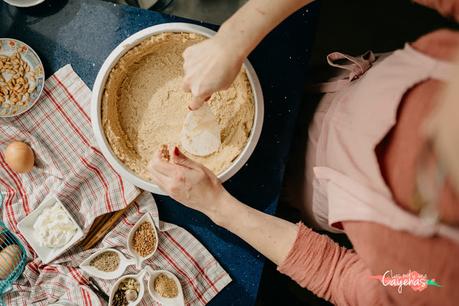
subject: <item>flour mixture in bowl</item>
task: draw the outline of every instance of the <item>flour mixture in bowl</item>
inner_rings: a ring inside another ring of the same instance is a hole
[[[130,50],[122,57],[109,74],[102,101],[102,122],[106,137],[115,155],[130,169],[144,179],[149,179],[146,168],[154,153],[164,144],[180,146],[180,135],[186,115],[189,111],[187,107],[192,97],[182,90],[183,70],[182,52],[189,46],[206,39],[203,35],[185,33],[164,33],[148,38]],[[221,131],[221,148],[210,156],[200,157],[185,153],[194,160],[203,164],[217,174],[228,168],[245,147],[251,131],[254,119],[254,109],[253,94],[245,71],[241,71],[230,88],[213,94],[209,102],[210,109],[216,115]]]

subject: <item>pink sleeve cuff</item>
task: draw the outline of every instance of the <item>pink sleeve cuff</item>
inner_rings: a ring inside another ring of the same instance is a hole
[[[292,248],[286,258],[278,267],[278,271],[290,277],[300,285],[309,290],[318,296],[327,300],[337,305],[350,305],[354,306],[367,305],[386,305],[385,301],[383,287],[377,282],[368,282],[370,272],[365,264],[354,251],[341,247],[327,236],[319,234],[299,223],[297,237]]]
[[[334,268],[346,249],[342,248],[325,235],[321,235],[315,232],[301,223],[297,224],[299,228],[296,240],[286,259],[278,266],[278,271],[289,276],[303,287],[307,288],[316,294],[321,297],[328,298],[329,287],[333,278]]]

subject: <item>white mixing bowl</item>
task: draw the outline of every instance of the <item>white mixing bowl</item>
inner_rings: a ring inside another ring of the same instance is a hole
[[[117,157],[112,150],[105,136],[101,119],[101,112],[102,98],[104,91],[106,81],[112,69],[124,54],[144,40],[154,35],[166,32],[178,32],[195,33],[210,37],[216,33],[209,29],[204,27],[186,23],[168,23],[150,27],[140,31],[129,37],[117,46],[106,59],[99,72],[95,81],[93,89],[91,109],[91,119],[94,132],[97,143],[103,154],[108,161],[121,176],[131,183],[142,189],[159,194],[165,193],[156,185],[140,177],[123,164]],[[241,153],[229,167],[217,176],[223,182],[229,179],[241,169],[247,161],[253,152],[259,139],[262,129],[264,113],[264,104],[262,90],[257,76],[252,66],[247,59],[243,65],[246,71],[252,90],[254,97],[255,110],[254,123],[247,144]]]

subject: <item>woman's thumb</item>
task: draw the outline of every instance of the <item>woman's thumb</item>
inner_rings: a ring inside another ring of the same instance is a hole
[[[192,169],[196,168],[197,164],[182,153],[176,145],[173,150],[172,159],[172,161],[176,164]]]
[[[193,111],[199,109],[205,102],[209,100],[211,96],[203,96],[205,97],[199,96],[193,96],[192,100],[189,105],[189,109]]]

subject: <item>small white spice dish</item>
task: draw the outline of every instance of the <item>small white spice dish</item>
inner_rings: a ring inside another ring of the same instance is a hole
[[[147,213],[141,217],[130,231],[128,237],[127,247],[129,252],[136,260],[136,268],[139,269],[141,268],[143,262],[153,256],[157,250],[158,246],[158,235],[156,227],[154,222],[150,214],[151,213]],[[137,230],[143,222],[149,222],[152,226],[153,232],[155,239],[155,246],[154,244],[153,250],[150,254],[144,257],[139,255],[134,249],[133,245],[133,241],[134,235]]]
[[[96,252],[90,256],[80,264],[80,268],[91,276],[106,280],[112,280],[120,277],[125,271],[128,266],[136,264],[136,259],[128,259],[119,251],[113,248],[105,248]],[[111,252],[116,253],[119,257],[120,261],[117,269],[111,272],[107,272],[100,270],[95,267],[91,265],[92,260],[101,254],[107,252]]]
[[[152,298],[156,301],[160,303],[164,306],[183,306],[185,305],[183,292],[181,284],[177,277],[172,273],[168,271],[164,270],[153,270],[147,266],[149,275],[148,286],[148,290]],[[177,297],[172,298],[167,298],[162,296],[155,290],[154,285],[155,279],[161,274],[165,274],[168,278],[173,279],[176,284],[178,291]]]
[[[124,276],[117,281],[116,281],[111,290],[111,291],[109,299],[109,306],[113,305],[115,294],[123,281],[130,278],[135,279],[139,284],[139,291],[137,297],[134,301],[128,303],[129,306],[134,306],[140,303],[144,296],[145,291],[144,278],[147,272],[145,269],[135,275],[128,275]]]
[[[28,242],[32,247],[44,264],[48,264],[66,251],[83,237],[84,234],[81,228],[63,204],[56,196],[50,195],[32,212],[18,223],[18,228]],[[56,204],[56,203],[63,209],[76,228],[75,233],[69,241],[61,247],[55,248],[51,248],[41,245],[35,233],[34,225],[37,219],[42,214],[43,210]]]

